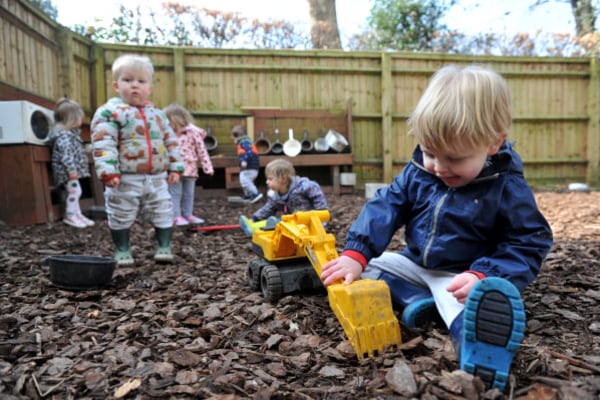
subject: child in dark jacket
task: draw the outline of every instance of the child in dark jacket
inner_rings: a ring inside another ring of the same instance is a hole
[[[321,276],[326,286],[341,279],[347,284],[358,278],[382,279],[388,283],[394,303],[403,307],[402,321],[411,328],[427,321],[427,317],[438,313],[448,327],[458,355],[461,369],[480,377],[487,386],[504,390],[509,376],[511,362],[524,335],[525,313],[520,294],[536,277],[553,241],[551,229],[536,205],[535,199],[524,178],[522,161],[507,139],[511,121],[510,91],[506,82],[497,72],[478,66],[446,66],[435,74],[409,120],[409,129],[418,142],[411,161],[389,186],[378,190],[373,198],[366,203],[347,233],[345,248],[340,257],[325,264]],[[394,233],[404,226],[406,246],[399,252],[384,252]]]
[[[278,213],[285,214],[291,214],[297,211],[320,210],[324,210],[328,208],[326,198],[319,184],[305,177],[296,176],[295,169],[291,162],[284,159],[276,159],[268,163],[265,169],[266,182],[269,190],[267,203],[253,214],[251,220],[244,216],[240,216],[240,226],[248,236],[251,236],[254,230],[264,226],[268,223],[273,224],[277,222],[276,216]],[[272,220],[267,222],[268,218]]]
[[[260,166],[259,163],[259,155],[257,150],[250,137],[248,136],[244,127],[240,125],[235,125],[231,132],[232,139],[237,146],[237,154],[239,161],[240,171],[239,180],[245,196],[245,200],[250,203],[255,203],[260,200],[263,196],[258,190],[254,183],[258,175]]]

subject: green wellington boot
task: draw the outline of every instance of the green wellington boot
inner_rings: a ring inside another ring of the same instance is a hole
[[[130,229],[114,230],[110,230],[115,249],[115,253],[114,257],[117,262],[117,266],[131,266],[135,263],[131,253],[130,242]]]
[[[171,246],[173,229],[171,228],[155,228],[157,247],[156,252],[154,256],[154,260],[161,263],[169,263],[173,262],[174,258],[171,250]]]

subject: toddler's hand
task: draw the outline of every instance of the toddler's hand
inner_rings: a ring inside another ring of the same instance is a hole
[[[120,177],[114,177],[109,180],[105,182],[105,185],[109,187],[114,188],[118,187],[120,184]]]
[[[69,175],[69,180],[76,180],[78,179],[78,175],[77,172],[70,172]]]
[[[474,274],[466,272],[464,272],[455,276],[447,288],[447,291],[451,293],[456,299],[460,304],[465,304],[467,298],[472,288],[480,279]]]
[[[246,161],[242,161],[240,164],[240,165],[242,168],[246,168],[247,167],[247,163]]]
[[[345,284],[349,284],[360,277],[362,270],[361,264],[355,260],[347,256],[341,256],[338,258],[327,262],[322,268],[321,275],[321,279],[326,287],[327,286],[340,280],[343,279]]]
[[[167,177],[167,180],[168,184],[176,184],[179,182],[180,178],[180,174],[175,172],[170,172]]]

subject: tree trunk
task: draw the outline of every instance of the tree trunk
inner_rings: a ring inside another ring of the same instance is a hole
[[[341,43],[337,21],[336,9],[335,4],[335,0],[308,0],[310,10],[311,26],[311,38],[313,49],[341,49]]]
[[[571,5],[575,21],[576,35],[580,37],[590,33],[593,33],[595,29],[596,16],[595,14],[596,10],[592,4],[592,0],[570,0]]]

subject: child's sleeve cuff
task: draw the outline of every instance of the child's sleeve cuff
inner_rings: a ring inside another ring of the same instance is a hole
[[[354,250],[343,250],[342,255],[349,257],[356,261],[360,263],[363,271],[365,270],[367,263],[367,261],[365,257],[360,253]]]
[[[478,271],[470,270],[465,271],[465,272],[470,273],[478,277],[479,280],[485,279],[486,277],[487,276],[483,273]]]

